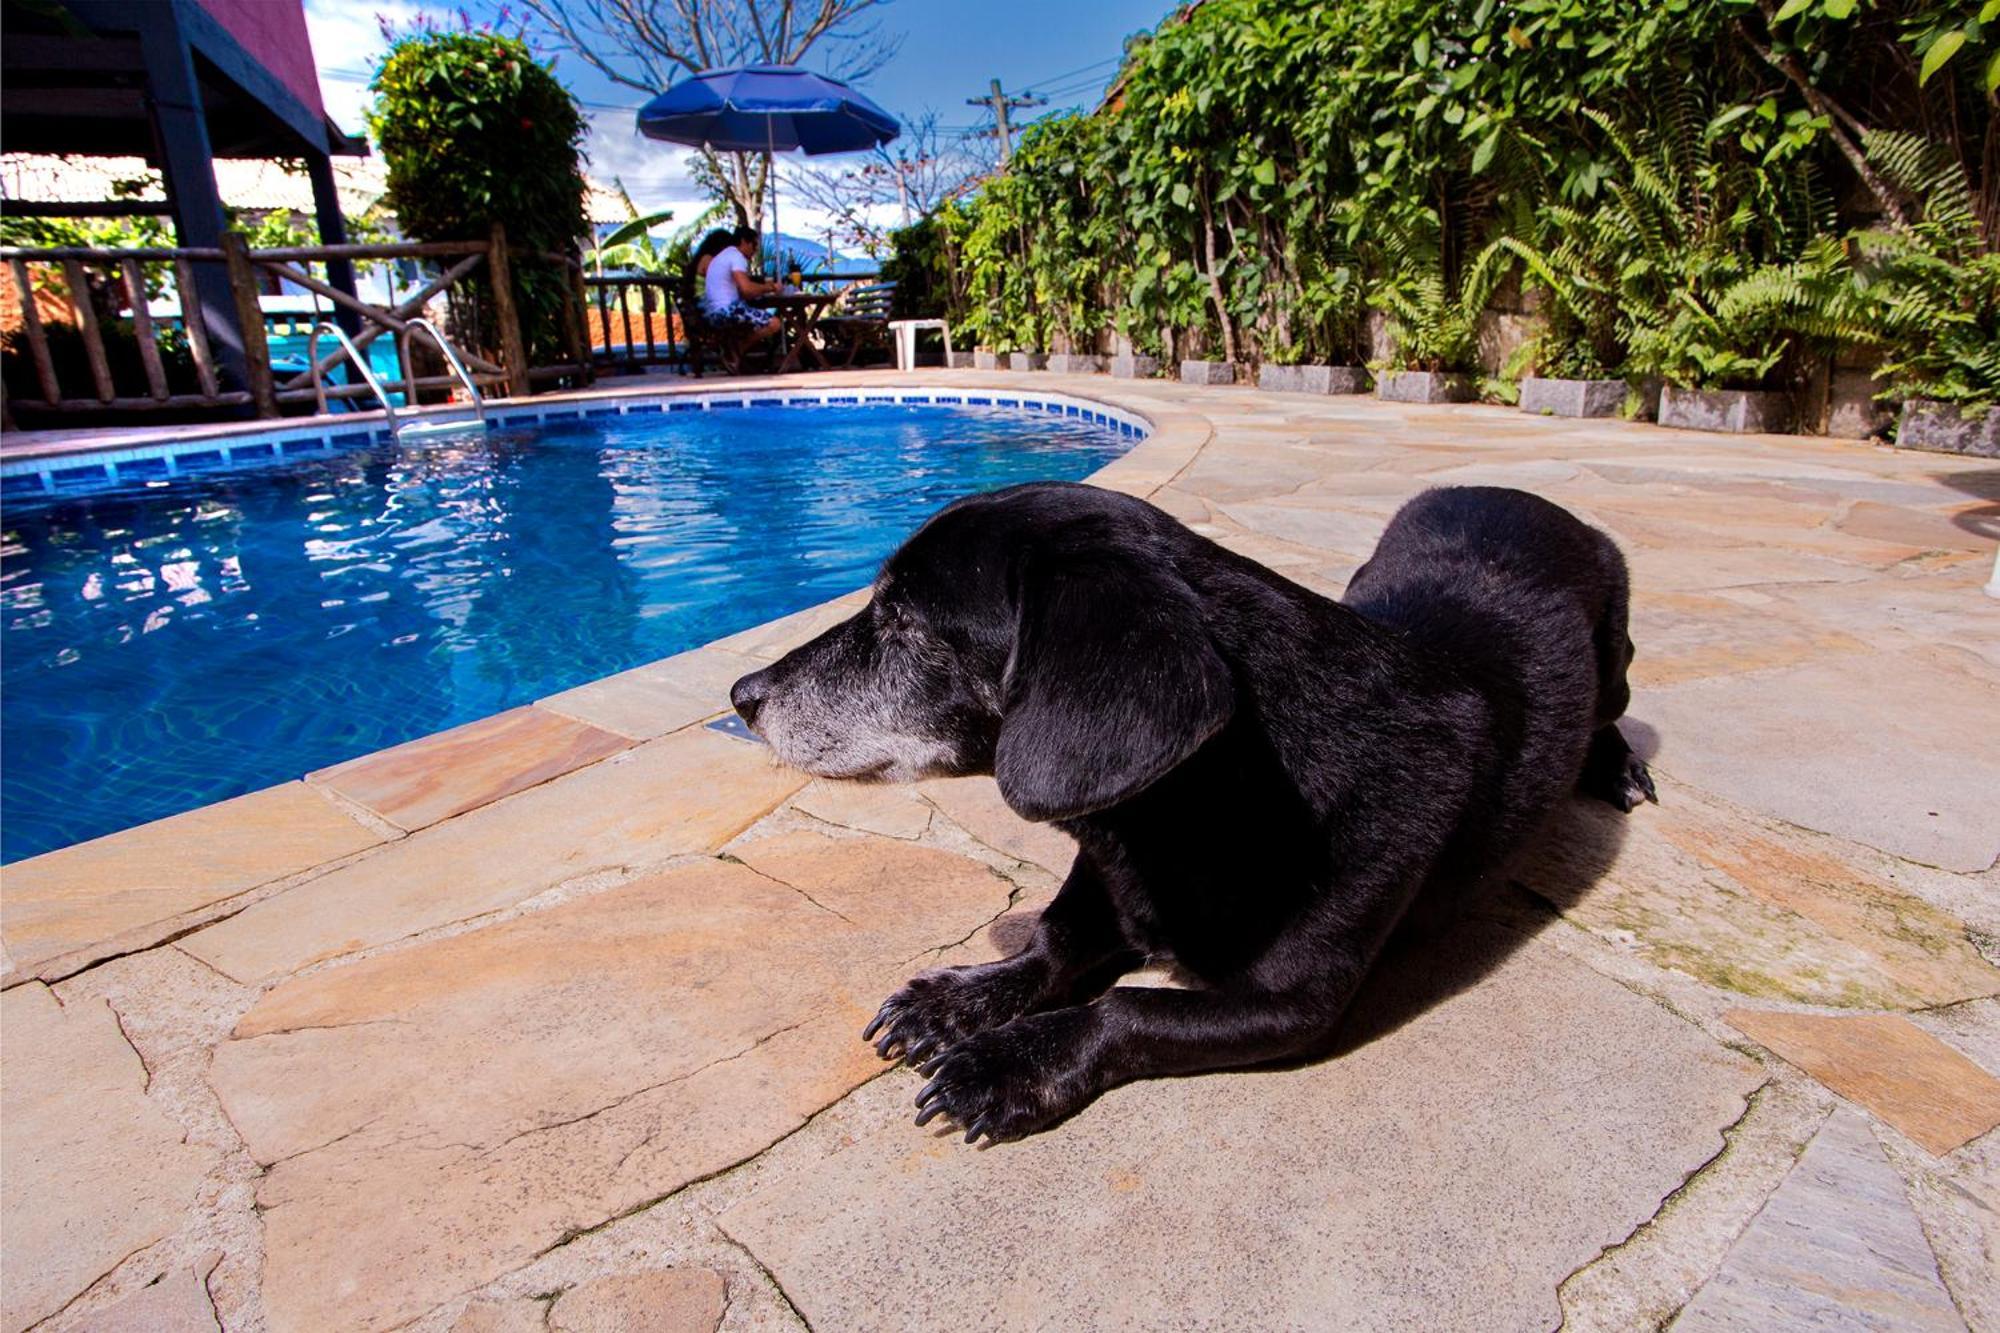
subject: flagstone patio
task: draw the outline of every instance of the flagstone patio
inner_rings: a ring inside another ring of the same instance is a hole
[[[1068,841],[1011,815],[985,779],[889,788],[809,781],[705,722],[725,711],[728,682],[852,609],[852,598],[297,782],[6,868],[1,889],[0,1328],[306,1330],[1122,1328],[1574,1329],[2000,1328],[2000,601],[1982,595],[2000,528],[2000,467],[1833,440],[1718,436],[1516,414],[1041,375],[1033,381],[1146,413],[1156,434],[1100,476],[1310,587],[1336,596],[1397,506],[1424,485],[1470,481],[1533,488],[1614,533],[1635,571],[1632,739],[1652,760],[1662,800],[1629,816],[1574,802],[1501,889],[1392,952],[1355,1006],[1342,1055],[1308,1067],[1121,1087],[1051,1134],[982,1150],[910,1121],[917,1076],[881,1065],[858,1033],[883,996],[918,968],[1012,949],[1066,868]],[[1027,376],[928,373],[925,382],[1019,386]],[[906,382],[872,371],[840,385]]]

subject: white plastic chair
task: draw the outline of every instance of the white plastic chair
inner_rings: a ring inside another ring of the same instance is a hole
[[[899,372],[914,369],[917,332],[924,329],[937,329],[942,333],[945,345],[947,367],[951,365],[952,355],[951,339],[947,322],[940,319],[891,320],[889,326],[894,336],[896,362]]]

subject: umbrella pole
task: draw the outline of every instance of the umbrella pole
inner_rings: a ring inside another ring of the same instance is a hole
[[[774,122],[767,118],[767,185],[771,198],[772,224],[772,243],[766,259],[773,277],[777,274],[780,263],[778,255],[779,237],[777,181],[775,171]]]

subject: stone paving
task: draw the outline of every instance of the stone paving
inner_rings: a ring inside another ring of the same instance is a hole
[[[1635,571],[1632,736],[1657,773],[1662,802],[1629,816],[1574,802],[1502,885],[1456,920],[1429,923],[1385,960],[1357,1003],[1340,1056],[1309,1067],[1153,1082],[1117,1089],[1053,1134],[979,1151],[909,1121],[917,1076],[883,1068],[857,1034],[882,997],[915,969],[1016,948],[1068,864],[1067,839],[1012,816],[986,779],[890,788],[810,781],[713,728],[729,682],[855,606],[852,597],[480,722],[204,810],[8,867],[0,897],[5,993],[0,995],[0,1328],[452,1331],[795,1328],[2000,1329],[2000,634],[2000,603],[1981,595],[2000,525],[2000,471],[1985,463],[1824,440],[1715,436],[1505,412],[1036,375],[1149,415],[1156,434],[1100,476],[1310,587],[1336,596],[1399,503],[1436,482],[1532,488],[1613,532]],[[936,374],[925,382],[1020,385],[1025,377]]]

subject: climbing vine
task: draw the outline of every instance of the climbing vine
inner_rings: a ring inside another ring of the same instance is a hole
[[[1208,0],[1133,42],[1105,106],[1032,126],[1007,170],[899,237],[897,266],[978,342],[1000,348],[1097,347],[1108,332],[1151,354],[1287,362],[1375,360],[1414,367],[1601,376],[1646,374],[1693,386],[1786,386],[1843,346],[1872,349],[1894,388],[1977,402],[2000,398],[1993,257],[2000,248],[2000,142],[1993,121],[2000,78],[2000,0],[1355,0],[1324,6],[1282,0]],[[1499,366],[1490,343],[1496,306],[1526,316],[1538,331]]]

